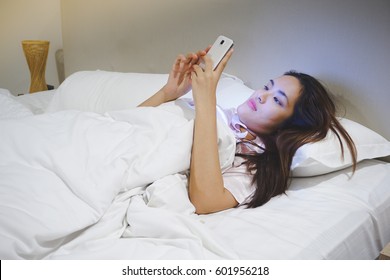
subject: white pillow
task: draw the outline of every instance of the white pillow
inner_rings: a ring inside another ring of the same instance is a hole
[[[242,80],[235,76],[227,74],[228,73],[223,73],[218,84],[217,89],[216,96],[218,105],[225,109],[235,108],[239,105],[246,101],[249,97],[254,91],[254,90],[246,86]],[[183,96],[183,98],[192,98],[192,91]]]
[[[77,72],[68,77],[58,88],[49,105],[45,112],[52,112],[70,109],[103,113],[109,111],[126,109],[135,107],[159,90],[167,82],[168,74],[126,73],[99,71],[85,71]]]
[[[293,159],[291,168],[293,177],[303,177],[320,175],[343,169],[352,165],[352,162],[349,150],[346,144],[344,144],[344,161],[341,155],[341,148],[337,137],[330,131],[325,139],[319,142],[305,145],[298,149]],[[385,157],[390,155],[390,142],[377,133],[362,125],[346,118],[341,118],[340,122],[350,135],[354,141],[357,151],[357,160],[361,161],[365,159],[369,159],[381,157]],[[229,108],[236,107],[246,100],[254,91],[248,87],[240,80],[236,78],[236,80],[231,79],[227,85],[217,92],[218,104],[225,108]]]
[[[341,148],[338,140],[334,133],[330,131],[326,138],[316,143],[307,144],[298,149],[293,159],[291,170],[294,177],[316,176],[343,169],[352,165],[351,155],[347,146],[344,141],[344,161],[341,156]],[[357,160],[361,161],[365,159],[369,159],[388,156],[390,155],[390,142],[377,133],[362,125],[351,120],[343,118],[340,121],[342,125],[350,135],[354,142],[357,150]]]

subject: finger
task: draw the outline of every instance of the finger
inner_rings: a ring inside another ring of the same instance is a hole
[[[180,54],[181,55],[178,55],[177,59],[180,63],[181,62],[187,58],[182,54]]]
[[[172,66],[173,71],[174,70],[180,65],[180,61],[179,56],[177,56]]]
[[[176,58],[172,67],[172,77],[175,78],[176,78],[179,73],[180,73],[180,69],[182,60],[184,57],[183,55],[178,55]]]
[[[180,69],[180,66],[183,60],[184,59],[185,59],[184,55],[181,54],[177,56],[173,65],[173,69],[176,70]]]
[[[181,54],[179,55],[178,55],[175,61],[173,68],[173,78],[177,78],[178,79],[178,83],[182,82],[183,78],[183,69],[185,68],[187,57]]]
[[[191,65],[189,66],[191,66],[197,63],[199,59],[199,58],[198,54],[195,54],[195,52],[192,56],[191,63],[190,61]]]
[[[181,70],[186,71],[187,71],[191,69],[192,65],[196,63],[198,59],[197,54],[193,53],[188,53],[186,57],[185,64],[184,66],[183,64],[183,69]]]
[[[204,71],[203,70],[199,65],[194,65],[193,68],[193,72],[195,73],[196,77],[198,77],[203,74]]]
[[[216,71],[220,74],[222,74],[222,73],[231,57],[233,53],[233,49],[230,49],[221,61],[215,70]]]
[[[195,54],[199,57],[197,58],[202,57],[205,55],[206,55],[208,50],[206,49],[204,50],[200,50]]]
[[[193,67],[193,71],[196,72],[201,72],[204,70],[198,65],[194,65]]]
[[[196,55],[193,53],[188,53],[186,56],[186,63],[190,63],[193,59],[193,57]]]
[[[198,61],[198,65],[202,59],[203,59],[206,54],[207,56],[207,54],[211,47],[211,45],[209,45],[209,46],[204,49],[205,50],[200,50],[198,53],[199,58]]]
[[[208,55],[206,55],[204,56],[205,66],[205,71],[213,71],[213,62],[212,58]]]
[[[195,70],[191,72],[190,77],[190,78],[192,82],[196,82],[197,76],[197,74]]]
[[[211,45],[209,45],[206,49],[202,50],[199,50],[196,54],[197,57],[196,61],[193,62],[193,64],[195,64],[199,65],[211,47]]]

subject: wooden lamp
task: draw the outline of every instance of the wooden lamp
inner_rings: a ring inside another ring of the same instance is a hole
[[[23,50],[25,55],[30,72],[31,80],[29,92],[31,93],[48,90],[48,88],[45,80],[45,76],[46,64],[49,48],[49,41],[35,40],[23,40],[22,43]]]

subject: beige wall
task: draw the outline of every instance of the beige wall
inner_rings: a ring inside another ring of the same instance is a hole
[[[226,71],[239,76],[252,87],[260,87],[267,79],[277,76],[290,69],[294,69],[312,74],[324,81],[342,100],[347,108],[347,116],[362,123],[379,132],[390,140],[390,128],[388,124],[390,117],[390,0],[323,0],[319,1],[307,0],[173,0],[113,0],[109,1],[95,0],[62,0],[63,34],[65,57],[65,70],[67,75],[79,70],[98,69],[121,71],[154,72],[167,72],[176,53],[202,48],[213,41],[220,33],[235,39],[235,53]]]
[[[15,94],[28,91],[29,81],[29,71],[19,42],[24,39],[45,39],[51,41],[46,76],[47,83],[58,86],[58,76],[54,57],[55,51],[63,46],[65,51],[65,66],[67,75],[79,70],[98,69],[144,72],[167,72],[171,62],[177,53],[202,48],[213,41],[218,34],[225,34],[235,40],[235,53],[226,71],[239,76],[250,86],[259,87],[268,79],[276,76],[289,69],[295,69],[313,74],[326,83],[343,101],[347,109],[347,116],[368,126],[390,139],[390,128],[387,121],[390,117],[390,93],[390,0],[324,0],[320,1],[304,0],[163,0],[0,0],[0,87],[9,89]]]
[[[26,93],[29,89],[30,79],[30,74],[21,45],[21,41],[27,39],[50,40],[50,47],[46,70],[46,82],[57,87],[58,85],[58,78],[55,60],[55,51],[62,47],[60,0],[0,0],[0,79],[0,87],[9,89],[14,94]]]

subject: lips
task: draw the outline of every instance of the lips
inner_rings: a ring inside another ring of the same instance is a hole
[[[249,107],[252,111],[257,111],[257,107],[256,103],[254,99],[249,99],[247,102],[247,103]]]

